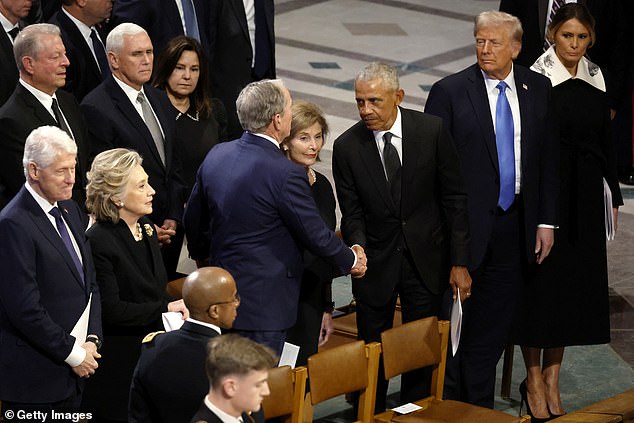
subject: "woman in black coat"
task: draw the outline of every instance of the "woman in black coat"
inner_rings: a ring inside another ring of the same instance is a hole
[[[87,384],[83,406],[101,420],[110,421],[127,421],[127,405],[132,375],[141,350],[141,341],[146,334],[162,329],[162,313],[166,311],[180,311],[186,319],[188,312],[182,300],[174,301],[167,295],[165,289],[167,278],[154,225],[145,215],[152,213],[152,199],[155,192],[148,182],[148,177],[142,166],[142,158],[134,151],[120,148],[103,152],[96,156],[88,174],[87,207],[96,222],[87,232],[94,258],[97,280],[101,294],[104,339],[99,371]]]

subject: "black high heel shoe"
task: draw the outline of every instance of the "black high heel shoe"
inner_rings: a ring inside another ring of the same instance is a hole
[[[525,404],[527,413],[531,416],[531,423],[539,423],[546,422],[550,421],[553,417],[549,412],[549,418],[540,418],[534,417],[527,400],[527,380],[522,381],[519,387],[520,397],[521,395],[520,410],[520,417],[522,414],[523,405]]]
[[[551,419],[555,419],[559,417],[561,417],[567,414],[565,411],[563,414],[555,414],[551,412],[549,406],[546,407],[548,407],[548,411],[551,417]]]

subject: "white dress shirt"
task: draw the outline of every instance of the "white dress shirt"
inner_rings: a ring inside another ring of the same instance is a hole
[[[129,99],[135,109],[143,121],[145,122],[144,118],[141,104],[137,100],[139,92],[143,92],[147,102],[157,122],[163,136],[165,139],[165,134],[160,122],[151,104],[149,99],[144,91],[143,86],[141,86],[141,90],[137,90],[122,81],[116,76],[113,74],[115,82],[121,87],[125,94]]]
[[[400,108],[397,108],[397,116],[392,126],[389,130],[385,131],[373,131],[374,136],[376,145],[381,159],[381,163],[384,164],[383,155],[385,144],[383,137],[385,133],[390,132],[392,136],[390,143],[394,146],[398,154],[399,160],[402,166],[402,157],[403,155],[402,150],[402,137],[403,139],[402,130],[402,121],[401,117]],[[387,178],[387,172],[386,175]]]

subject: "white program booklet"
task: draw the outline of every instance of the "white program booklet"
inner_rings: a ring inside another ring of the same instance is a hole
[[[455,356],[459,345],[460,336],[461,332],[462,316],[462,310],[460,298],[460,292],[457,288],[457,297],[452,306],[450,326],[451,328],[452,355]]]
[[[615,234],[615,230],[611,191],[607,182],[604,177],[603,181],[604,191],[605,222],[606,238],[607,242],[608,241],[614,240]]]
[[[291,343],[285,342],[283,348],[278,366],[290,365],[291,369],[295,367],[300,347]]]
[[[183,315],[179,312],[166,312],[162,314],[162,319],[165,330],[167,332],[180,329],[183,324],[186,321],[182,319]]]
[[[87,305],[72,330],[70,334],[72,336],[75,338],[75,344],[80,346],[84,344],[88,333],[88,327],[90,315],[92,297],[92,293],[91,291]]]

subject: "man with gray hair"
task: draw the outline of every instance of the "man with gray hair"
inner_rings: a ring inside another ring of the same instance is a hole
[[[504,12],[486,11],[475,17],[474,34],[477,63],[434,84],[427,100],[426,111],[440,117],[451,130],[453,139],[458,149],[468,200],[468,212],[471,231],[469,270],[474,280],[471,299],[463,307],[462,330],[457,354],[448,356],[445,386],[445,397],[491,408],[494,404],[496,365],[508,340],[518,296],[526,270],[547,259],[554,241],[559,188],[558,167],[558,141],[553,131],[550,110],[550,81],[545,77],[513,63],[521,48],[522,28],[518,19]]]
[[[280,143],[289,135],[291,126],[291,95],[280,80],[265,80],[248,84],[241,92],[236,103],[240,122],[246,131],[240,139],[215,146],[205,159],[198,172],[195,185],[186,208],[184,220],[190,255],[201,265],[207,263],[224,268],[234,276],[242,301],[234,327],[239,333],[256,341],[270,346],[277,354],[281,353],[287,329],[296,322],[300,282],[303,269],[303,249],[307,248],[315,255],[330,259],[343,274],[362,275],[365,271],[365,256],[360,246],[353,246],[354,253],[328,229],[320,216],[311,193],[305,170],[288,160],[280,149]]]
[[[159,240],[163,245],[162,252],[168,275],[173,278],[181,245],[176,242],[171,244],[171,239],[176,233],[177,223],[181,220],[185,201],[185,189],[180,176],[180,165],[175,148],[175,119],[171,112],[172,107],[165,93],[148,85],[152,72],[154,52],[152,43],[146,31],[136,24],[124,23],[114,28],[107,37],[106,48],[112,74],[84,98],[81,105],[91,136],[91,152],[93,156],[103,151],[114,148],[126,148],[136,150],[144,159],[143,165],[149,177],[149,182],[156,191],[153,203],[153,212],[149,216],[156,226]]]
[[[342,218],[341,231],[347,244],[359,244],[367,250],[368,270],[364,278],[353,281],[353,293],[355,297],[359,338],[367,342],[380,341],[381,332],[392,327],[396,300],[400,297],[403,322],[439,315],[442,293],[451,286],[454,297],[459,289],[463,300],[469,297],[471,280],[465,266],[468,259],[468,231],[466,195],[463,190],[457,155],[446,126],[436,117],[400,107],[405,92],[400,88],[396,68],[383,63],[371,63],[361,70],[355,80],[355,97],[361,120],[345,132],[335,141],[333,149],[333,170]],[[429,394],[431,374],[416,372],[403,375],[401,386],[401,402],[414,401]],[[376,411],[383,411],[386,407],[387,380],[380,378],[377,392]]]
[[[56,411],[77,409],[80,403],[84,380],[96,372],[102,338],[100,297],[96,282],[91,250],[84,231],[88,219],[75,202],[70,200],[75,179],[76,145],[64,131],[51,125],[35,129],[26,139],[23,164],[27,182],[0,214],[0,238],[5,246],[0,249],[0,337],[3,341],[0,350],[0,366],[3,370],[0,379],[0,398],[4,415],[10,410]]]
[[[13,47],[15,59],[19,70],[20,78],[11,96],[0,110],[0,155],[2,162],[0,169],[0,186],[4,186],[4,192],[0,192],[0,208],[15,195],[24,183],[24,176],[21,162],[26,138],[33,129],[46,125],[57,126],[67,132],[77,146],[77,159],[76,180],[73,189],[73,199],[83,206],[85,202],[85,179],[84,174],[88,166],[88,138],[87,131],[76,100],[71,94],[59,89],[64,86],[66,79],[66,72],[69,62],[65,54],[65,47],[60,36],[59,28],[51,24],[36,24],[27,27],[18,34]]]

